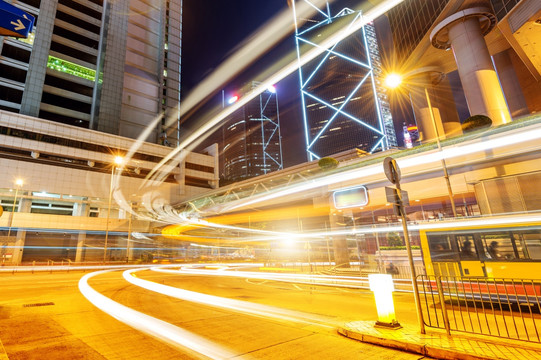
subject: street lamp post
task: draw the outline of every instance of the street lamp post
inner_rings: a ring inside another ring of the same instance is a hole
[[[442,150],[440,141],[440,137],[433,110],[427,88],[428,87],[424,86],[424,92],[426,99],[429,111],[430,117],[431,122],[435,132],[438,150],[441,154]],[[451,185],[447,167],[445,159],[442,157],[441,161],[450,201],[453,215],[456,219],[457,213],[454,200],[454,197]],[[388,88],[392,89],[396,88],[401,85],[402,81],[402,76],[394,73],[388,74],[385,80],[385,84]],[[417,74],[424,69],[420,69],[420,70],[409,73],[411,75]],[[410,96],[410,102],[412,102],[411,99],[411,93]]]
[[[110,185],[108,203],[108,208],[106,220],[106,230],[105,235],[104,252],[103,261],[105,264],[106,260],[108,240],[109,225],[111,206],[112,199],[113,187],[114,172],[117,167],[116,165],[121,166],[124,160],[122,156],[116,156],[114,160],[114,162],[112,166],[111,173]]]
[[[453,193],[451,185],[445,160],[442,155],[441,161],[448,192],[452,209],[453,215],[456,219],[457,215]],[[435,131],[438,149],[441,154],[442,148],[439,138],[440,137],[436,123],[434,114],[430,99],[427,88],[424,86],[424,90],[427,102],[432,123]]]

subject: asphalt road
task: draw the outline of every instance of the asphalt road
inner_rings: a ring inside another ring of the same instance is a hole
[[[97,308],[81,294],[78,288],[79,279],[85,274],[80,272],[43,274],[0,274],[0,338],[9,359],[190,359],[206,358],[192,348],[212,344],[227,350],[231,359],[421,359],[421,356],[362,343],[337,335],[336,327],[347,321],[377,319],[372,294],[368,291],[304,285],[264,280],[196,275],[163,274],[151,271],[138,271],[136,277],[169,286],[236,300],[288,310],[305,321],[287,320],[271,316],[247,314],[241,309],[236,310],[187,301],[156,293],[128,283],[122,276],[121,270],[96,276],[89,280],[90,286],[103,295],[123,305],[178,327],[205,340],[204,345],[196,342],[187,347],[161,341],[121,322]],[[416,322],[412,295],[396,293],[395,298],[398,320],[404,319],[411,323]]]

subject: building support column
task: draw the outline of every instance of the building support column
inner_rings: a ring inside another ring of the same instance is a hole
[[[12,265],[19,265],[22,261],[26,237],[26,230],[17,229],[17,233],[12,254]],[[30,212],[32,203],[31,199],[27,199],[21,197],[17,209],[17,213],[22,212]]]
[[[511,115],[514,118],[529,114],[529,110],[516,72],[512,62],[510,52],[513,52],[512,47],[493,56],[495,66],[497,70],[499,78],[500,79]]]
[[[84,254],[83,254],[85,247],[86,235],[86,231],[81,231],[77,236],[76,234],[77,245],[76,249],[75,262],[82,262],[84,259]],[[75,203],[73,209],[72,216],[88,217],[90,208],[87,203]]]
[[[486,43],[483,36],[488,34],[496,24],[496,19],[491,9],[480,7],[464,9],[452,15],[436,25],[430,36],[433,46],[440,49],[447,49],[452,48],[466,99],[471,115],[485,115],[491,118],[493,126],[507,123],[512,120]]]
[[[332,242],[333,246],[334,256],[335,265],[345,268],[349,268],[350,266],[349,252],[345,235],[332,235]],[[331,211],[330,216],[330,221],[331,233],[336,230],[341,230],[345,227],[343,216],[339,213]]]
[[[430,90],[430,93],[433,93],[432,86],[431,74],[435,72],[429,70],[426,72],[420,73],[419,76],[416,75],[413,81],[415,87],[411,92],[411,100],[413,104],[420,138],[419,139],[422,143],[434,141],[438,138],[443,139],[445,138],[445,131],[444,131],[442,118],[439,109],[433,101],[434,96],[430,98],[433,114],[433,119],[430,113],[430,109],[428,105],[428,100],[424,89]]]

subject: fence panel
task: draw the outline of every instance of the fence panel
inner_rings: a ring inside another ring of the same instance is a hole
[[[541,342],[541,283],[533,280],[470,278],[451,276],[430,276],[422,275],[417,277],[420,291],[424,318],[426,326],[445,329],[449,332],[456,331],[494,336],[512,339],[534,342]]]

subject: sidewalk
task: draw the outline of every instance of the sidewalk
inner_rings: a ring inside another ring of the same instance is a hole
[[[397,330],[378,328],[374,327],[375,322],[362,321],[348,322],[339,329],[339,334],[364,342],[415,353],[434,358],[454,360],[454,359],[469,360],[480,359],[484,360],[489,359],[524,360],[541,359],[541,344],[510,340],[495,337],[455,332],[452,332],[452,336],[447,336],[444,330],[426,328],[426,334],[420,334],[419,327],[405,324],[400,324],[404,327]]]

